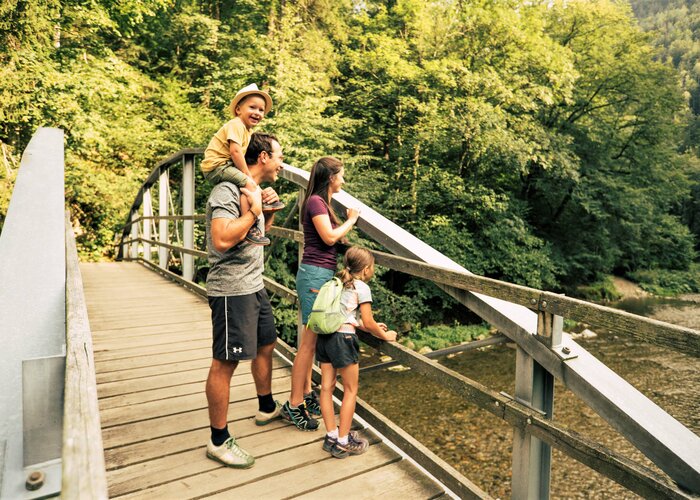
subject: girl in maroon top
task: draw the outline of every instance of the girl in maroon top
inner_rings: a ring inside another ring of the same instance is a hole
[[[341,224],[330,204],[333,193],[339,192],[344,182],[344,168],[342,162],[332,157],[323,157],[314,164],[311,171],[305,199],[302,206],[302,222],[304,233],[304,251],[296,279],[297,292],[302,314],[302,324],[306,325],[315,299],[321,286],[333,277],[336,271],[337,243],[343,239],[355,224],[359,216],[359,210],[353,208],[347,209],[347,220]],[[311,368],[315,352],[317,335],[305,326],[298,348],[292,371],[292,379],[290,399],[283,405],[282,414],[301,430],[316,430],[319,423],[308,414],[320,415],[320,408],[317,395],[311,389]]]

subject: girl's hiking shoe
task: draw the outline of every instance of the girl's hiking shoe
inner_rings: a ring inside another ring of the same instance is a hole
[[[320,402],[318,396],[313,389],[310,393],[304,396],[304,403],[309,414],[315,416],[320,416],[321,414]]]
[[[278,201],[274,203],[264,203],[262,204],[262,208],[263,212],[273,212],[278,211],[286,207],[285,203],[281,202],[282,201]]]
[[[306,431],[314,431],[318,429],[319,425],[318,421],[309,416],[304,403],[295,408],[290,405],[288,400],[282,407],[282,416],[294,424],[299,430]]]
[[[207,457],[211,459],[219,462],[229,467],[246,469],[252,467],[255,461],[254,457],[244,450],[238,445],[233,437],[229,437],[221,446],[215,446],[211,440],[207,445]]]
[[[253,226],[246,235],[245,240],[253,245],[264,246],[270,245],[270,239],[264,236],[260,230],[257,226]]]
[[[367,449],[369,445],[368,441],[355,433],[349,433],[348,438],[348,443],[344,445],[337,441],[331,446],[330,452],[333,457],[342,459],[350,455],[359,455],[364,453]]]
[[[327,452],[331,452],[332,447],[334,446],[337,441],[337,439],[331,437],[326,434],[322,447],[323,450]]]
[[[337,443],[337,438],[332,438],[326,434],[322,447],[325,452],[331,452],[333,445]],[[367,441],[359,437],[358,431],[349,431],[349,435],[353,436],[353,439],[357,441]]]

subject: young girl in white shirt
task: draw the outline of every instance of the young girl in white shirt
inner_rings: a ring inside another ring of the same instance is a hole
[[[320,364],[322,375],[320,402],[322,416],[327,432],[322,448],[338,458],[365,453],[369,442],[350,430],[356,402],[359,379],[359,346],[355,328],[360,328],[385,341],[395,341],[397,336],[396,332],[388,329],[386,325],[375,321],[371,307],[372,298],[370,289],[367,283],[374,274],[374,257],[368,250],[358,247],[349,247],[344,258],[344,268],[337,274],[344,286],[341,297],[342,310],[346,313],[346,322],[333,334],[317,336],[316,357]],[[344,393],[340,411],[340,425],[336,426],[332,396],[338,372],[341,377]]]

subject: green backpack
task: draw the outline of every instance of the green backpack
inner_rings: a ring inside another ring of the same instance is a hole
[[[318,334],[328,334],[335,333],[338,329],[346,320],[346,315],[342,312],[340,299],[342,294],[343,286],[340,278],[333,278],[321,287],[313,305],[308,321],[308,328]]]

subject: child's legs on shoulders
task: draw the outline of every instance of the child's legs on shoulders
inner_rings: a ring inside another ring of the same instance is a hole
[[[218,167],[211,171],[204,174],[205,178],[212,184],[217,184],[221,182],[230,182],[236,185],[240,188],[245,188],[250,190],[254,190],[256,186],[247,175],[237,168],[233,163],[229,161],[223,165]],[[250,205],[248,198],[244,195],[240,197],[241,215],[249,211]]]

